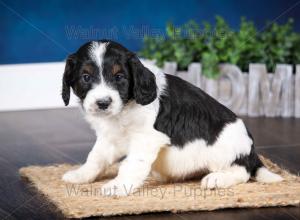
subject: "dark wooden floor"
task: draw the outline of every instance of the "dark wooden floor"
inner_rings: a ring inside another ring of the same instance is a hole
[[[64,217],[39,194],[28,187],[26,183],[19,178],[18,169],[24,166],[36,164],[42,165],[45,164],[69,162],[72,163],[80,163],[84,161],[95,140],[95,136],[83,119],[80,112],[76,109],[61,109],[57,110],[49,110],[14,112],[0,113],[0,146],[1,150],[0,159],[0,171],[1,175],[0,184],[0,219],[60,219]],[[295,173],[299,173],[300,169],[300,120],[293,119],[245,118],[244,119],[255,139],[258,152],[262,153],[281,165]],[[218,219],[224,220],[229,219],[300,219],[300,207],[287,207],[282,208],[242,209],[231,209],[209,212],[193,212],[176,214],[170,213],[148,214],[133,216],[127,216],[108,218],[107,219]]]

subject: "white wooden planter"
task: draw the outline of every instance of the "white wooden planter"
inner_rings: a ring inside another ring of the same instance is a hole
[[[201,63],[191,63],[188,68],[188,71],[177,71],[177,64],[174,62],[166,62],[163,68],[164,72],[178,76],[199,87],[223,104],[239,115],[247,115],[253,117],[261,116],[274,117],[280,116],[285,117],[295,117],[300,118],[300,65],[296,66],[295,74],[294,75],[292,65],[282,64],[278,64],[276,67],[275,73],[268,73],[265,64],[249,64],[249,73],[242,73],[238,66],[227,64],[222,64],[219,66],[220,70],[220,75],[218,79],[209,79],[202,75]]]

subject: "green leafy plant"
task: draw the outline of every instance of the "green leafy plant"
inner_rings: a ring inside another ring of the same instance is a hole
[[[270,71],[274,71],[274,66],[275,68],[276,63],[281,63],[292,62],[291,58],[292,56],[292,49],[294,45],[295,37],[295,33],[293,33],[292,26],[293,21],[289,20],[285,25],[279,25],[275,23],[268,25],[266,29],[259,37],[262,43],[263,51],[262,62],[265,63]]]
[[[293,31],[293,21],[289,20],[286,24],[280,25],[276,23],[268,24],[263,32],[259,32],[252,21],[248,21],[244,18],[241,18],[239,30],[233,30],[222,17],[216,16],[215,26],[205,21],[201,26],[194,21],[190,21],[181,26],[176,27],[171,23],[166,24],[166,36],[152,37],[147,35],[144,39],[144,46],[140,52],[140,55],[146,58],[156,60],[157,65],[161,66],[167,61],[172,61],[177,62],[179,70],[185,70],[191,62],[201,62],[203,67],[203,74],[210,78],[215,78],[219,76],[218,64],[223,63],[229,63],[237,65],[244,71],[248,71],[249,63],[265,63],[269,71],[273,72],[276,64],[283,63],[295,64],[300,63],[300,35]]]

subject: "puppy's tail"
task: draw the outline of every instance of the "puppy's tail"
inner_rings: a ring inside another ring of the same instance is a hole
[[[279,175],[272,172],[265,167],[263,166],[262,166],[258,168],[255,175],[255,180],[259,182],[266,183],[279,182],[283,180],[283,178]]]
[[[260,182],[265,183],[279,182],[283,180],[283,178],[279,175],[272,172],[266,168],[261,160],[258,156],[254,151],[254,149],[252,146],[252,152],[254,155],[255,160],[256,158],[256,167],[253,177],[254,177],[256,181]]]
[[[259,182],[266,183],[279,182],[283,180],[283,178],[279,175],[272,172],[264,166],[263,162],[261,160],[257,154],[254,149],[254,144],[253,146],[252,144],[250,153],[244,160],[244,164],[248,167],[252,178]]]
[[[245,161],[245,165],[246,163],[250,169],[251,176],[258,182],[266,183],[279,182],[283,180],[283,178],[279,175],[272,172],[266,168],[261,160],[257,154],[254,149],[254,144],[252,143],[251,149],[250,153]],[[253,141],[253,138],[250,132],[247,130],[249,136]]]

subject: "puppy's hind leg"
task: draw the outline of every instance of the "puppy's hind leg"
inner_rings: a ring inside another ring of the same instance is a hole
[[[201,187],[206,189],[221,188],[227,188],[234,185],[247,182],[250,178],[250,172],[249,174],[244,166],[237,165],[233,165],[227,169],[222,170],[214,172],[212,172],[203,177],[201,181]]]

